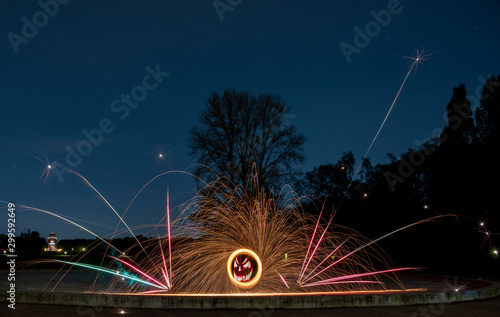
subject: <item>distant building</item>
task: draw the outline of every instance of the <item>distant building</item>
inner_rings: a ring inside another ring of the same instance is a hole
[[[57,251],[57,237],[53,232],[48,236],[47,240],[48,246],[47,251]]]

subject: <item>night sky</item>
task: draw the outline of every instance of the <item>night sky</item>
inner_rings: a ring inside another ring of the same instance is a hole
[[[37,1],[2,1],[0,26],[1,109],[0,124],[2,151],[0,159],[0,200],[36,207],[67,216],[103,236],[112,232],[118,221],[90,189],[74,176],[64,172],[46,179],[43,173],[48,164],[66,164],[69,151],[79,149],[85,153],[75,166],[121,213],[140,188],[157,174],[172,170],[194,170],[186,147],[189,129],[195,125],[209,95],[230,88],[258,93],[269,92],[280,95],[291,108],[289,120],[308,138],[303,149],[308,161],[300,168],[307,171],[318,165],[337,161],[343,152],[352,151],[359,163],[386,114],[407,72],[411,60],[401,58],[415,53],[415,49],[428,48],[432,57],[410,75],[396,106],[369,155],[372,163],[386,163],[388,152],[398,155],[411,147],[416,148],[415,140],[425,140],[446,124],[442,115],[455,87],[463,83],[471,96],[477,96],[476,87],[482,87],[481,79],[500,72],[499,1],[385,1],[147,1],[70,1],[64,4],[48,0],[45,11]],[[191,198],[196,185],[191,177],[177,172],[157,179],[137,200],[125,217],[128,225],[157,224],[164,214],[166,192],[169,187],[173,208]],[[17,208],[16,233],[29,228],[46,236],[53,230],[60,239],[93,236],[50,216]],[[7,212],[4,207],[0,232],[6,232]],[[357,51],[346,57],[341,48],[350,45]],[[357,28],[373,35],[363,40],[356,33]],[[91,144],[84,130],[95,138]],[[383,26],[375,19],[381,15]]]

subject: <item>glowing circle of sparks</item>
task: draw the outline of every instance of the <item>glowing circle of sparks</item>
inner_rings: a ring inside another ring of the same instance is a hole
[[[262,271],[262,264],[260,259],[258,255],[254,251],[247,249],[238,249],[231,254],[228,259],[227,264],[227,272],[230,279],[236,286],[245,289],[249,289],[255,286],[261,277]],[[249,280],[245,281],[239,281],[234,277],[233,272],[233,264],[237,257],[242,256],[246,256],[244,255],[252,257],[256,264],[256,272]]]

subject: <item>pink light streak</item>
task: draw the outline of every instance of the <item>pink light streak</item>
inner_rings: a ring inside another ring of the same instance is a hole
[[[306,266],[304,268],[299,280],[299,282],[303,275],[306,271],[309,266],[310,263],[322,241],[333,219],[334,218],[331,218],[323,232],[316,245],[313,251],[310,256]],[[318,224],[320,220],[321,219],[318,219]]]
[[[437,216],[422,220],[408,225],[400,228],[389,233],[359,247],[343,257],[328,266],[322,270],[311,277],[305,279],[304,282],[306,282],[319,275],[330,268],[339,263],[353,254],[381,240],[398,232],[414,226],[423,223],[432,221],[443,217],[451,216],[453,215],[441,215]]]
[[[168,287],[154,278],[149,275],[140,269],[131,264],[116,257],[112,256],[109,256],[112,258],[129,267],[136,271],[138,273],[148,278],[154,282],[158,285],[165,289],[169,289],[169,287]]]
[[[159,241],[161,253],[163,266],[164,266],[161,271],[164,278],[169,288],[171,287],[170,280],[167,274],[168,274],[168,271],[164,254],[163,249],[163,247],[161,243],[161,238],[159,238]]]
[[[337,284],[344,283],[356,283],[360,282],[367,283],[380,283],[377,281],[344,281],[346,280],[363,277],[376,275],[381,274],[391,273],[406,270],[411,270],[416,269],[411,267],[401,268],[391,269],[380,271],[364,273],[354,274],[336,277],[317,282],[307,284],[302,287],[316,286],[321,285]]]
[[[277,273],[280,277],[283,282],[286,286],[288,289],[289,287],[285,279],[280,273],[276,271]]]
[[[381,284],[383,283],[379,281],[365,280],[357,280],[353,281],[341,281],[328,283],[325,281],[321,281],[313,283],[306,284],[300,287],[309,287],[327,285],[336,284]]]
[[[172,275],[172,268],[171,249],[171,243],[170,216],[169,194],[169,193],[168,189],[167,192],[167,226],[168,234],[169,254],[169,258],[170,276],[169,281],[172,281],[173,284]]]
[[[306,279],[318,268],[327,260],[343,245],[349,240],[349,238],[344,241],[336,248],[320,263],[306,276]]]
[[[317,224],[316,222],[315,228],[312,235],[311,240],[308,247],[300,273],[299,277],[299,281],[301,280],[305,271],[304,267],[306,262],[309,255],[310,250],[314,240],[319,224],[326,201],[326,199],[323,203],[318,219]]]

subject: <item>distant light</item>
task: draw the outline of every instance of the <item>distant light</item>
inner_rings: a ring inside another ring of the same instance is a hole
[[[48,165],[47,168],[50,169],[53,167],[50,165]]]
[[[123,310],[121,310],[120,313],[123,314],[126,312]]]
[[[489,235],[489,232],[485,232],[486,235]]]
[[[428,205],[424,205],[423,207],[424,209],[428,209],[430,207]]]
[[[480,222],[480,226],[484,226],[484,222]]]
[[[457,288],[456,287],[455,292],[458,292],[460,290]]]
[[[161,154],[159,154],[159,157],[162,158],[164,156]]]
[[[369,195],[366,193],[365,192],[363,196],[366,197]]]
[[[67,251],[64,251],[64,254],[67,255]]]
[[[495,250],[492,252],[496,255],[498,255],[498,252],[499,251]]]

